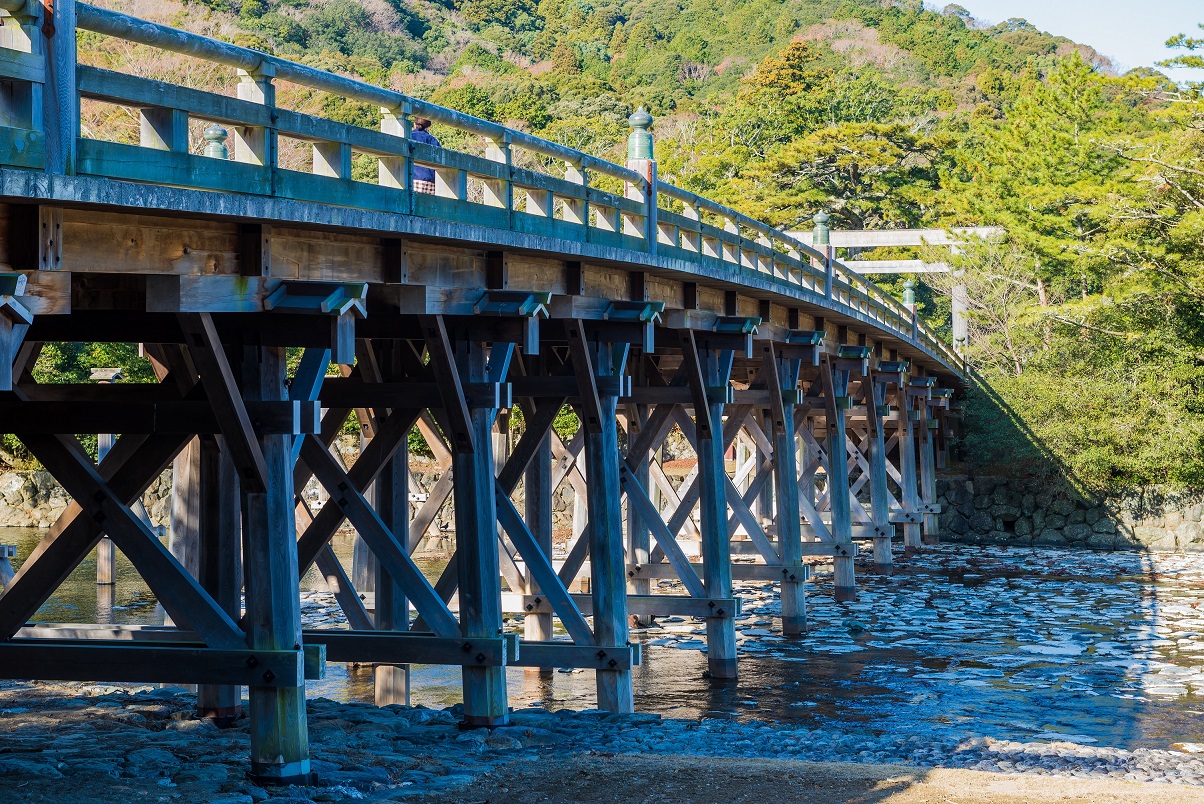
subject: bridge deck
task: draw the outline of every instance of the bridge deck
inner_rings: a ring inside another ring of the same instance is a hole
[[[54,35],[47,38],[40,4],[1,0],[0,75],[10,94],[0,113],[0,419],[75,499],[0,597],[0,676],[200,682],[198,709],[209,716],[234,717],[249,687],[253,774],[267,781],[292,782],[308,776],[303,684],[330,660],[377,663],[378,702],[406,702],[411,661],[461,665],[467,725],[506,722],[505,665],[593,667],[601,708],[632,709],[632,667],[640,661],[628,627],[664,613],[706,617],[710,674],[719,681],[737,675],[734,579],[780,581],[785,634],[805,632],[805,588],[816,560],[832,563],[839,598],[855,597],[855,538],[872,541],[874,567],[888,572],[896,523],[909,549],[936,535],[935,468],[944,457],[960,360],[906,308],[835,260],[830,246],[814,246],[658,179],[646,114],[636,113],[625,166],[374,86],[68,0],[54,3]],[[142,573],[175,625],[160,629],[29,626],[28,619],[104,536]],[[77,29],[120,38],[239,69],[237,98],[77,65]],[[30,372],[44,342],[141,342],[158,384],[40,385]],[[350,126],[277,105],[276,89],[289,82],[379,107],[379,131]],[[354,629],[347,634],[301,631],[297,579],[316,564]],[[457,551],[444,576],[429,584],[410,557],[451,499]],[[166,547],[130,506],[168,464],[174,468],[173,532]],[[410,498],[406,437],[416,427],[435,456],[442,476],[424,500]],[[433,147],[408,138],[414,116],[469,133],[470,153]],[[658,449],[676,428],[698,459],[683,483],[669,480]],[[575,491],[573,537],[554,555],[551,496],[567,483]],[[79,116],[107,103],[131,110],[138,129],[82,132]],[[365,439],[358,459],[347,469],[329,448],[352,413]],[[349,572],[328,545],[344,521],[356,528],[363,547]],[[120,435],[98,463],[77,444],[78,432]],[[523,641],[501,633],[504,608],[526,612]],[[567,404],[582,426],[563,441],[551,426]],[[418,192],[410,179],[415,164],[435,170],[434,193]],[[299,492],[314,478],[330,496],[315,508]],[[677,578],[681,594],[653,594],[652,579]],[[512,410],[522,412],[521,438],[510,444]],[[196,123],[206,128],[203,154],[194,147]],[[571,640],[553,641],[554,615]]]

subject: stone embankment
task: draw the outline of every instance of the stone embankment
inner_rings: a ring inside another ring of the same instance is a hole
[[[979,476],[949,476],[938,479],[941,539],[964,543],[1051,547],[1084,547],[1092,549],[1133,549],[1166,552],[1204,552],[1204,491],[1178,492],[1151,486],[1112,496],[1089,499],[1058,483],[1046,480]]]
[[[48,472],[40,470],[0,470],[0,527],[22,527],[49,528],[71,502],[69,496]],[[166,525],[170,517],[171,495],[171,473],[169,468],[148,489],[142,500],[153,525],[157,527]]]

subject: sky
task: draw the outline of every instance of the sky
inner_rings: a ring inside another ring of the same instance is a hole
[[[1024,18],[1040,29],[1090,46],[1115,60],[1121,72],[1137,66],[1150,66],[1174,54],[1165,47],[1166,40],[1177,33],[1204,39],[1204,31],[1197,26],[1204,21],[1204,2],[1198,0],[1056,0],[950,0],[963,6],[979,19],[996,23],[1015,17]],[[1204,81],[1204,70],[1162,70],[1176,81]],[[946,4],[943,0],[929,0],[930,5],[941,8]]]

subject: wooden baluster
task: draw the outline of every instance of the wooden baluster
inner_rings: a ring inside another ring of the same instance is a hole
[[[409,155],[409,143],[399,143],[402,155],[398,156],[382,157],[378,158],[378,182],[381,187],[389,187],[403,191],[407,195],[399,205],[400,211],[413,213],[411,180],[412,172],[412,161]],[[400,108],[381,108],[381,119],[380,128],[383,133],[408,140],[410,136],[411,126],[408,104]]]
[[[723,230],[728,233],[735,235],[737,239],[734,242],[727,239],[721,240],[721,259],[726,262],[738,264],[741,263],[742,255],[738,240],[740,232],[740,228],[737,221],[728,216],[723,216]]]
[[[144,108],[139,110],[140,120],[140,143],[141,147],[187,154],[190,150],[189,131],[189,114],[183,110],[160,108]]]
[[[564,220],[568,223],[575,224],[583,227],[581,237],[582,241],[588,241],[589,217],[588,184],[588,177],[583,167],[579,164],[565,163],[565,181],[581,186],[582,198],[564,197]]]
[[[234,131],[234,158],[237,162],[274,168],[277,163],[277,132],[273,127],[249,126],[235,126]],[[239,70],[238,99],[272,108],[276,106],[276,92],[274,83],[275,69],[271,63],[265,61],[255,73]]]
[[[351,176],[352,150],[350,144],[337,142],[314,142],[313,147],[313,165],[312,172],[316,175],[324,176],[346,180],[350,180]]]
[[[514,204],[513,191],[513,183],[511,179],[512,153],[511,136],[507,132],[500,140],[491,139],[487,141],[485,158],[503,165],[505,178],[500,180],[488,178],[484,181],[484,202],[486,206],[498,207],[506,209],[508,214],[508,221],[511,221]]]

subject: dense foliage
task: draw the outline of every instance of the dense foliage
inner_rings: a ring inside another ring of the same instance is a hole
[[[1118,77],[1095,51],[1015,19],[988,27],[956,5],[932,12],[914,0],[148,0],[135,13],[162,12],[158,19],[390,86],[619,160],[629,112],[643,103],[655,116],[661,176],[785,228],[804,228],[818,208],[830,211],[837,229],[991,224],[1006,228],[1006,242],[972,245],[955,263],[979,304],[971,310],[968,355],[982,383],[972,397],[965,453],[985,469],[1055,466],[1090,488],[1139,483],[1204,483],[1204,331],[1200,310],[1204,264],[1204,109],[1196,87],[1179,87],[1149,70]],[[94,37],[81,39],[91,62],[231,93],[232,76]],[[376,126],[377,110],[292,87],[280,87],[280,103],[359,125]],[[933,276],[919,292],[920,310],[934,326],[948,333],[950,281]],[[136,136],[135,119],[91,105],[84,108],[85,124],[100,136]],[[1204,41],[1181,34],[1170,41],[1172,64],[1199,67]],[[436,131],[448,146],[481,147],[454,132]],[[370,181],[376,169],[369,161],[356,167],[356,177]],[[60,369],[69,373],[82,357],[64,354]],[[884,276],[882,285],[898,293],[901,278]],[[285,157],[304,167],[304,148]]]

